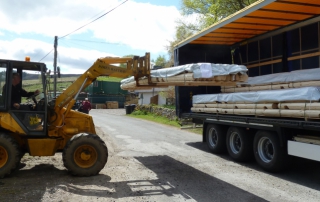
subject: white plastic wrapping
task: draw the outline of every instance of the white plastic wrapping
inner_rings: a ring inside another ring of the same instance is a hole
[[[185,72],[192,73],[194,78],[211,78],[215,76],[226,75],[238,74],[238,73],[242,74],[246,74],[247,70],[246,66],[242,65],[228,64],[223,64],[203,63],[196,63],[192,64],[188,64],[169,68],[158,69],[156,70],[151,70],[151,77],[157,78],[161,78],[172,77]],[[121,80],[121,84],[128,83],[134,81],[134,80],[133,76],[129,78]]]
[[[249,77],[247,81],[248,82],[238,83],[238,84],[242,86],[251,85],[261,85],[270,84],[285,83],[296,82],[309,81],[313,81],[320,80],[320,68],[312,68],[314,69],[298,70],[290,72],[279,73],[266,75],[253,77]]]
[[[274,90],[259,91],[247,92],[232,93],[224,94],[216,94],[194,95],[193,98],[193,104],[209,103],[216,102],[223,102],[234,103],[238,102],[248,103],[271,102],[299,101],[320,101],[320,87],[304,87],[302,88]]]

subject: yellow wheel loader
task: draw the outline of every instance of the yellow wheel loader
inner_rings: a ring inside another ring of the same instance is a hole
[[[90,115],[73,110],[72,108],[80,92],[93,82],[100,76],[108,76],[122,78],[134,76],[138,86],[139,78],[146,77],[150,78],[150,56],[147,52],[145,56],[121,58],[111,57],[97,59],[94,64],[65,90],[60,95],[53,97],[49,89],[49,78],[50,76],[44,63],[40,63],[27,61],[17,61],[0,59],[0,178],[5,177],[18,168],[21,159],[26,152],[31,156],[52,156],[61,151],[65,168],[73,175],[80,176],[90,176],[98,174],[104,167],[107,162],[108,156],[108,151],[105,143],[96,133],[92,117]],[[33,92],[40,89],[40,94],[32,96],[28,98],[22,98],[19,108],[14,105],[12,96],[15,94],[16,87],[13,82],[13,74],[19,73],[21,81],[18,85],[18,90],[22,88],[29,92]],[[31,90],[31,85],[35,88]]]

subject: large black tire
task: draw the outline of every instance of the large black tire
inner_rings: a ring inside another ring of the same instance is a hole
[[[104,167],[107,162],[108,156],[108,150],[105,143],[96,135],[84,133],[80,133],[71,138],[64,148],[63,153],[63,161],[64,165],[71,174],[77,176],[90,176],[97,175]]]
[[[253,140],[252,136],[250,132],[238,127],[231,127],[228,129],[226,142],[227,144],[227,149],[230,156],[236,161],[242,162],[247,161],[253,158]]]
[[[206,142],[208,147],[212,153],[216,153],[216,154],[225,152],[226,150],[226,132],[225,128],[215,124],[210,124],[207,126],[206,133]]]
[[[264,170],[271,172],[277,172],[283,170],[288,166],[290,162],[290,158],[288,154],[287,153],[287,147],[281,147],[279,138],[276,133],[269,131],[258,131],[255,136],[254,141],[254,155],[257,162]]]
[[[0,134],[0,178],[2,178],[8,175],[13,171],[18,168],[18,166],[20,162],[20,152],[19,147],[15,139],[12,137],[8,135],[4,134]]]

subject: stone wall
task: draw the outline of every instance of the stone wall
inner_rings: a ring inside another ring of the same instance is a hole
[[[170,109],[162,107],[151,105],[137,105],[135,109],[136,110],[144,111],[148,112],[161,116],[168,118],[170,120],[178,120],[178,116],[177,118],[175,109]]]

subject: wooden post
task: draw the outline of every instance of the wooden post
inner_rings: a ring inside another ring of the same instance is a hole
[[[54,97],[56,97],[56,87],[57,79],[56,75],[57,69],[57,50],[58,40],[57,36],[55,36],[54,41],[54,65],[53,63],[54,69]]]

